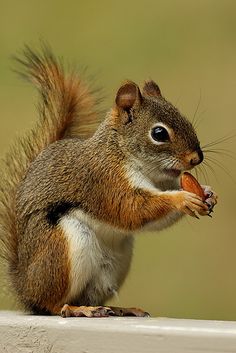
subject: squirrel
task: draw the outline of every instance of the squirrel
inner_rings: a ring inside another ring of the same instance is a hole
[[[66,73],[63,65],[46,46],[40,51],[35,51],[26,46],[22,57],[18,58],[23,74],[37,88],[39,95],[39,118],[36,125],[22,138],[18,139],[4,159],[0,184],[0,226],[1,256],[7,266],[9,281],[19,301],[28,312],[36,313],[69,316],[103,317],[113,315],[148,316],[144,310],[137,308],[124,308],[104,306],[105,302],[116,293],[126,278],[131,263],[134,234],[144,230],[160,230],[175,223],[185,214],[192,216],[209,214],[208,206],[199,196],[181,189],[179,180],[182,172],[191,169],[203,161],[203,155],[197,135],[191,123],[169,102],[163,97],[157,84],[153,80],[146,81],[142,89],[133,81],[126,81],[118,88],[114,104],[94,133],[89,135],[90,127],[96,125],[98,118],[96,100],[88,85],[73,71]],[[212,191],[209,199],[214,206],[217,201],[217,195]],[[206,193],[211,189],[203,186]]]

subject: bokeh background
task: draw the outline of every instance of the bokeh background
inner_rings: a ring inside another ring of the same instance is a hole
[[[222,138],[236,134],[236,71],[236,2],[228,0],[182,0],[110,1],[106,0],[94,1],[60,1],[56,0],[46,1],[0,1],[1,7],[0,18],[0,156],[6,151],[14,138],[29,128],[36,118],[35,104],[38,98],[30,86],[19,80],[11,70],[13,66],[11,56],[19,51],[25,42],[37,47],[40,38],[45,39],[59,56],[63,57],[65,61],[88,67],[88,71],[94,78],[95,87],[104,87],[104,98],[103,107],[107,110],[113,103],[116,90],[124,79],[130,78],[140,84],[146,79],[150,77],[157,81],[165,97],[174,103],[190,120],[195,116],[198,121],[198,135],[203,145]],[[155,316],[165,316],[185,318],[236,320],[236,224],[235,201],[236,171],[235,163],[236,153],[236,136],[214,146],[219,149],[208,156],[216,161],[209,167],[205,166],[205,174],[199,174],[199,178],[203,184],[209,183],[218,193],[220,197],[212,220],[208,217],[197,220],[187,217],[178,224],[158,234],[145,234],[137,236],[131,272],[119,294],[119,298],[113,299],[113,304],[128,306],[141,306]],[[15,302],[0,284],[0,309],[16,309]]]

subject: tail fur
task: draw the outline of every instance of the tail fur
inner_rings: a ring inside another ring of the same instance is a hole
[[[15,197],[18,185],[26,173],[31,163],[44,148],[55,141],[60,139],[78,136],[83,137],[87,136],[98,122],[96,108],[97,102],[92,93],[89,89],[74,72],[66,75],[62,64],[57,60],[49,49],[45,45],[40,53],[33,51],[29,47],[25,47],[22,58],[17,58],[18,63],[20,63],[23,70],[21,74],[35,85],[39,94],[39,118],[35,127],[31,129],[25,137],[19,139],[12,147],[3,161],[1,166],[0,189],[0,254],[7,269],[10,275],[16,271],[18,259],[17,246],[17,235],[15,205]]]

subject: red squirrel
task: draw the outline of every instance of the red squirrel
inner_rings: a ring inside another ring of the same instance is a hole
[[[182,172],[191,169],[203,161],[203,155],[197,135],[191,123],[169,102],[163,97],[157,84],[151,80],[146,82],[141,90],[133,81],[126,81],[118,90],[113,106],[92,136],[86,136],[86,130],[97,121],[96,102],[88,87],[75,72],[65,73],[63,66],[50,50],[44,47],[39,53],[26,46],[23,57],[19,59],[25,77],[35,85],[39,94],[39,118],[36,125],[22,138],[18,139],[7,155],[1,169],[0,194],[0,236],[2,247],[1,255],[7,265],[11,285],[19,301],[25,309],[35,313],[57,314],[65,317],[74,316],[101,317],[113,315],[125,315],[146,316],[147,312],[136,308],[121,308],[104,306],[105,302],[119,289],[127,275],[131,264],[134,232],[148,229],[160,230],[175,223],[185,214],[192,216],[209,214],[208,206],[199,196],[181,189],[179,180]],[[216,205],[217,197],[213,191],[210,198],[211,205]]]

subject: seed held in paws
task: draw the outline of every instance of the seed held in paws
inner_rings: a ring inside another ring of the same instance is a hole
[[[184,190],[195,194],[202,198],[203,201],[205,201],[205,197],[204,192],[201,186],[197,180],[194,176],[187,172],[184,172],[181,177],[181,181],[180,179],[182,189]]]

